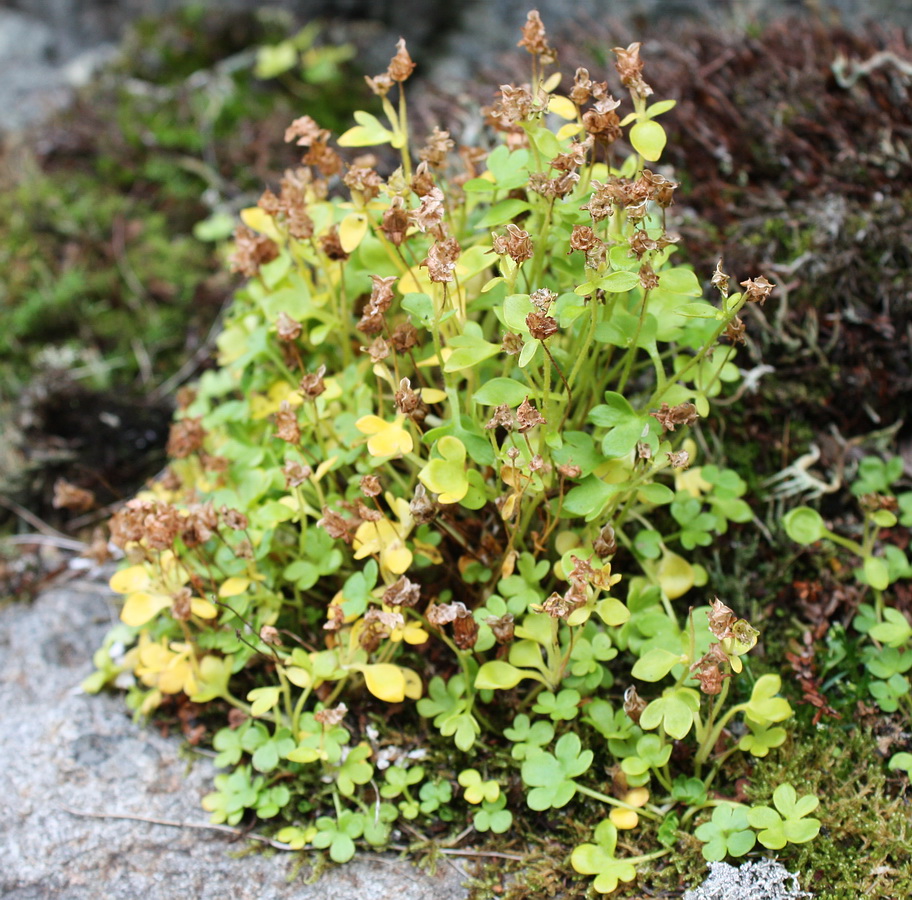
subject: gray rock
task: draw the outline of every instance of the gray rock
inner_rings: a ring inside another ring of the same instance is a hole
[[[211,788],[214,770],[208,759],[190,763],[180,755],[180,738],[164,738],[154,728],[142,729],[132,723],[119,697],[82,695],[78,685],[91,671],[91,654],[117,616],[100,583],[82,582],[50,590],[32,604],[16,603],[0,610],[0,896],[7,900],[169,900],[180,896],[200,900],[321,900],[325,898],[459,900],[467,896],[457,865],[442,865],[434,877],[391,855],[362,854],[346,866],[330,868],[315,885],[303,883],[309,867],[289,883],[298,856],[279,852],[233,857],[250,845],[232,835],[204,827],[174,827],[129,819],[83,817],[74,813],[113,814],[205,826],[208,818],[199,801]]]

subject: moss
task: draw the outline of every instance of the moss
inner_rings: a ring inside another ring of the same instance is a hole
[[[757,764],[747,790],[752,802],[767,803],[778,783],[790,782],[801,792],[815,792],[822,801],[816,814],[823,824],[820,835],[807,845],[790,846],[778,854],[784,865],[800,874],[803,886],[821,900],[854,900],[861,896],[891,900],[912,895],[912,858],[908,852],[912,835],[912,805],[908,781],[888,777],[874,737],[868,731],[836,724],[795,736],[783,749]]]

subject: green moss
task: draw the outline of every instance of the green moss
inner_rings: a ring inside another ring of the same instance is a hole
[[[752,802],[767,802],[777,784],[792,782],[800,792],[815,792],[822,800],[817,814],[824,825],[819,836],[806,845],[791,846],[779,854],[783,864],[800,875],[803,885],[821,900],[855,900],[860,896],[889,900],[912,895],[912,857],[909,852],[912,830],[909,783],[900,778],[888,778],[875,738],[868,732],[837,723],[798,735],[777,753],[757,764],[747,790]]]

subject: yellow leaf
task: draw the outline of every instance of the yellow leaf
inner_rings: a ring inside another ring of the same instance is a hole
[[[418,392],[425,403],[432,404],[441,402],[446,398],[446,394],[443,390],[431,388],[420,388]]]
[[[623,800],[629,805],[638,808],[645,806],[649,799],[649,790],[644,787],[638,787],[628,791]]]
[[[141,565],[135,565],[116,572],[109,581],[110,588],[117,593],[125,594],[141,590],[149,585],[150,577],[145,567]]]
[[[268,237],[275,241],[281,241],[281,235],[276,227],[272,218],[259,207],[250,207],[241,211],[240,218],[245,225],[252,230]]]
[[[192,613],[200,618],[207,619],[211,619],[216,617],[218,613],[218,608],[212,603],[205,599],[197,597],[191,597],[191,609]]]
[[[219,597],[223,599],[239,595],[245,592],[251,583],[251,579],[246,577],[233,576],[228,578],[221,586],[219,590]]]
[[[170,606],[172,601],[169,596],[161,594],[150,594],[145,592],[137,591],[128,596],[120,615],[122,621],[130,627],[140,627],[148,622],[164,609]]]
[[[333,456],[319,464],[312,478],[314,482],[318,483],[322,478],[331,468],[337,460],[338,456]]]
[[[349,213],[340,224],[338,234],[339,240],[343,250],[347,253],[353,252],[361,243],[368,229],[368,219],[365,213]]]
[[[405,680],[405,685],[404,692],[406,697],[416,700],[421,698],[422,694],[422,683],[419,675],[409,668],[401,667],[401,671]]]
[[[541,87],[545,92],[549,93],[557,88],[560,83],[562,76],[560,72],[555,72],[542,83]]]
[[[368,690],[376,697],[390,703],[399,703],[405,699],[408,685],[403,670],[396,665],[385,663],[360,666]]]
[[[673,600],[686,594],[694,585],[694,571],[690,563],[682,557],[671,552],[665,552],[658,566],[657,573],[660,587],[669,599]]]
[[[549,103],[548,110],[553,113],[569,121],[577,120],[577,107],[569,98],[559,95],[552,95]]]
[[[560,142],[561,141],[574,136],[582,130],[582,126],[577,122],[567,122],[557,131],[556,136]]]
[[[404,416],[398,415],[394,421],[390,423],[374,415],[367,415],[358,420],[355,424],[359,431],[370,436],[367,443],[368,450],[373,457],[387,457],[411,452],[414,446],[411,434],[403,428]]]
[[[415,551],[433,563],[440,565],[443,561],[443,557],[439,550],[433,545],[414,539],[413,543]]]
[[[313,682],[311,676],[306,670],[300,667],[289,667],[284,670],[287,678],[293,684],[302,688],[308,688]]]
[[[637,827],[639,819],[636,811],[619,808],[613,808],[609,815],[610,819],[619,830],[629,830]]]

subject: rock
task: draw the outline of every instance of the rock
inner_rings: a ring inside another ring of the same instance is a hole
[[[130,720],[120,696],[87,696],[78,685],[91,671],[91,654],[117,616],[100,583],[77,582],[45,592],[32,604],[14,603],[0,610],[0,867],[0,897],[9,900],[169,900],[183,896],[206,900],[318,900],[326,897],[371,900],[402,896],[415,900],[462,900],[467,894],[456,866],[442,864],[434,878],[393,855],[365,853],[343,867],[331,867],[313,886],[304,883],[309,867],[288,882],[300,857],[275,851],[235,858],[249,843],[209,827],[199,799],[211,789],[214,770],[209,760],[196,759],[189,767],[178,737],[166,738],[153,728],[141,729]],[[77,813],[112,814],[193,824],[179,828],[130,819],[83,817]]]

